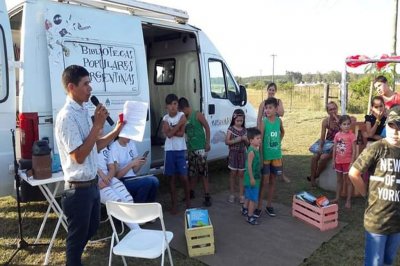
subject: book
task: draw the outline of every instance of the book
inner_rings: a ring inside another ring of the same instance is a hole
[[[305,191],[301,191],[303,192],[300,192],[296,194],[296,198],[304,201],[311,204],[315,204],[316,202],[316,197],[313,195]]]
[[[186,212],[188,227],[188,228],[192,228],[205,226],[210,225],[208,210],[199,208],[195,208],[191,209],[188,209]]]

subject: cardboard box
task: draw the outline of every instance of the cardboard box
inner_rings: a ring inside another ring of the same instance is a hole
[[[292,213],[293,216],[298,218],[318,228],[322,231],[332,229],[337,227],[338,223],[338,204],[332,204],[325,207],[318,207],[310,204],[304,201],[297,199],[296,196],[293,196]]]
[[[188,251],[190,257],[214,254],[215,253],[214,236],[213,227],[210,219],[210,225],[206,226],[199,227],[193,228],[188,228],[187,218],[186,211],[184,215],[185,217],[185,233]]]

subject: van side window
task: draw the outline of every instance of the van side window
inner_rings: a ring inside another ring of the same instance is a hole
[[[2,26],[0,24],[0,103],[5,102],[7,99],[9,95],[9,87],[8,81],[9,83],[8,76],[8,66],[7,55],[5,39],[4,30]]]
[[[232,103],[236,105],[236,96],[240,94],[239,93],[237,89],[233,78],[230,74],[226,68],[225,69],[225,74],[227,86],[228,98]]]
[[[155,68],[154,83],[157,85],[171,85],[174,83],[175,73],[175,59],[165,59],[161,60],[157,60],[155,64]]]
[[[227,97],[224,75],[223,65],[221,61],[211,60],[209,62],[209,70],[210,80],[211,94],[213,98],[217,98],[226,99]]]
[[[213,98],[229,99],[232,104],[236,105],[240,105],[241,101],[241,97],[236,84],[233,77],[225,66],[222,61],[216,60],[209,60],[209,70],[211,90],[211,94]]]

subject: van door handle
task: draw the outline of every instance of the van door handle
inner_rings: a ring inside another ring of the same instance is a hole
[[[209,104],[208,107],[208,114],[211,115],[215,114],[215,105],[213,104]]]
[[[196,79],[193,79],[194,91],[195,94],[197,89],[196,84]]]

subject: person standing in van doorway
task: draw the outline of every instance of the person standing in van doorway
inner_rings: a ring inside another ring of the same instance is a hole
[[[98,228],[100,220],[100,198],[98,186],[97,169],[97,148],[100,150],[106,146],[118,133],[123,125],[119,123],[117,127],[107,135],[99,139],[98,136],[104,125],[104,123],[109,114],[105,107],[100,103],[96,108],[94,114],[94,121],[92,122],[87,108],[84,103],[88,102],[92,89],[90,85],[89,73],[84,67],[76,65],[71,65],[65,69],[62,75],[62,82],[67,94],[66,102],[57,115],[55,127],[55,136],[65,180],[65,190],[61,201],[64,213],[66,215],[68,224],[68,230],[66,242],[66,255],[67,259],[66,264],[76,266],[82,265],[81,258],[84,248],[89,240],[96,232]]]
[[[192,110],[187,99],[183,97],[178,100],[178,109],[184,113],[187,119],[186,127],[185,130],[187,138],[188,158],[190,186],[190,197],[193,198],[195,197],[194,189],[200,177],[203,181],[204,195],[204,204],[207,208],[212,205],[209,190],[208,168],[207,159],[207,154],[210,150],[210,128],[208,123],[204,116],[201,112]]]
[[[184,112],[178,112],[178,97],[174,94],[168,94],[165,100],[168,113],[163,118],[163,126],[162,130],[166,137],[164,148],[165,149],[164,172],[165,175],[170,177],[171,209],[171,214],[178,214],[177,207],[176,177],[179,176],[185,191],[185,196],[186,208],[190,208],[190,189],[187,172],[185,153],[187,148],[184,136],[186,120]]]

